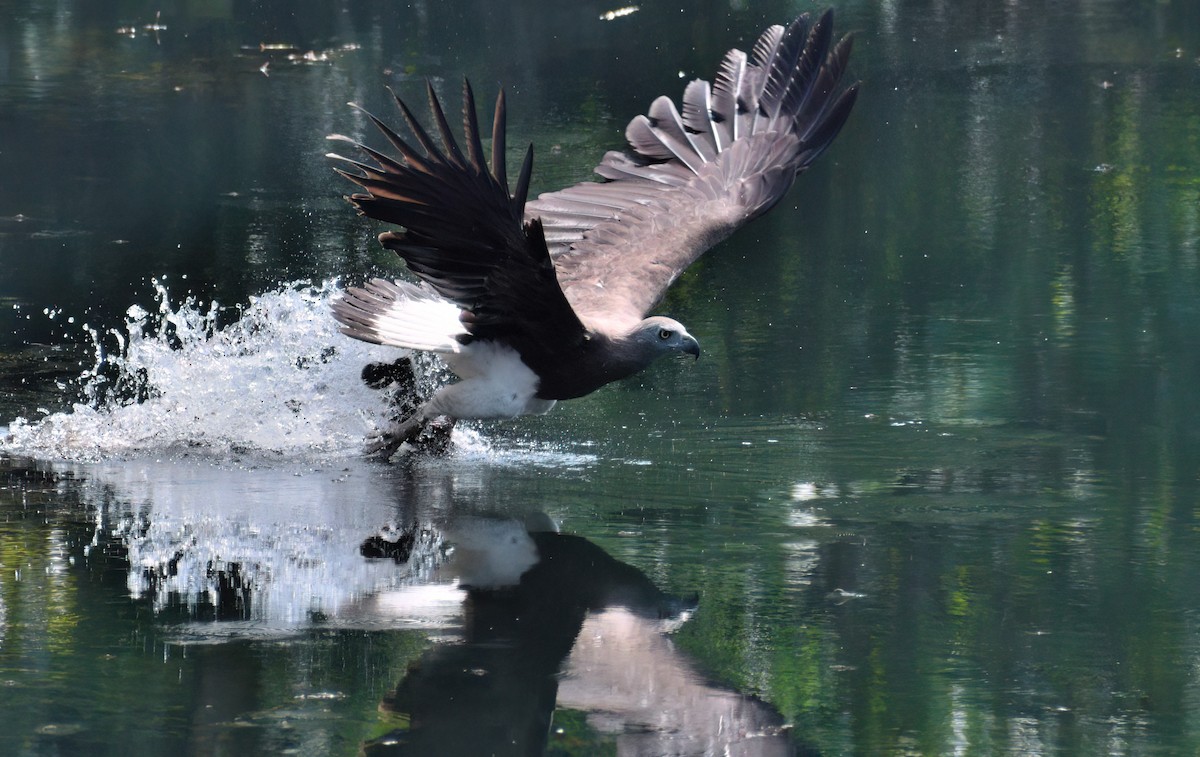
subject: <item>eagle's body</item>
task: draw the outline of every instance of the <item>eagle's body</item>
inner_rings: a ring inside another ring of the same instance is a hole
[[[714,84],[697,79],[686,86],[682,114],[663,96],[626,128],[631,152],[608,152],[595,170],[603,181],[583,183],[527,201],[533,149],[528,150],[515,189],[510,191],[505,172],[505,99],[501,92],[493,121],[490,168],[486,163],[471,88],[464,84],[464,148],[453,138],[439,101],[430,87],[430,108],[442,147],[433,141],[402,101],[397,100],[420,151],[371,116],[401,158],[394,158],[356,143],[375,163],[349,161],[357,171],[342,173],[367,191],[348,198],[363,214],[401,227],[380,235],[381,244],[396,251],[422,283],[375,281],[347,290],[333,307],[345,333],[367,341],[439,353],[460,381],[441,388],[410,418],[390,431],[383,448],[394,449],[430,418],[499,418],[547,412],[556,401],[578,397],[639,372],[660,356],[677,352],[699,356],[699,345],[680,323],[664,316],[648,316],[674,280],[705,251],[775,204],[838,133],[853,105],[858,85],[838,89],[850,52],[849,38],[832,45],[832,13],[809,25],[807,15],[765,31],[749,55],[733,49],[724,58]]]

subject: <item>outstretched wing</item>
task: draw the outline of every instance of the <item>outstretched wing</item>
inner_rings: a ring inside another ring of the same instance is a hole
[[[540,196],[526,205],[526,216],[541,219],[562,287],[575,310],[586,318],[597,316],[627,320],[643,317],[659,302],[672,282],[706,250],[777,203],[801,173],[828,147],[845,122],[857,96],[858,84],[839,89],[851,49],[850,36],[832,45],[832,10],[810,25],[807,13],[786,27],[772,26],[763,33],[748,55],[734,48],[722,60],[715,83],[693,80],[684,90],[682,114],[666,96],[654,100],[647,115],[634,118],[625,131],[632,153],[608,152],[595,170],[605,181],[584,183]]]
[[[442,147],[438,147],[403,101],[393,95],[420,151],[374,116],[368,116],[400,156],[395,158],[337,134],[330,137],[351,142],[374,162],[370,164],[330,154],[353,167],[338,172],[367,191],[348,197],[362,214],[403,228],[381,234],[380,242],[403,258],[410,269],[442,296],[464,309],[460,317],[469,337],[493,339],[511,344],[534,370],[556,359],[557,351],[582,342],[585,330],[560,288],[539,220],[523,220],[532,162],[532,147],[528,149],[514,193],[509,191],[505,165],[505,99],[502,91],[497,100],[493,122],[491,168],[485,160],[472,90],[464,80],[463,99],[465,150],[456,142],[432,85],[428,87],[429,107]]]

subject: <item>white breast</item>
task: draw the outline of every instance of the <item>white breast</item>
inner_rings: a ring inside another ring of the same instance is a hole
[[[442,356],[451,370],[463,380],[440,389],[425,407],[426,416],[447,415],[461,419],[488,419],[507,418],[548,412],[556,402],[537,398],[539,378],[520,358],[516,351],[507,346],[488,341],[474,341],[459,348],[457,352]]]

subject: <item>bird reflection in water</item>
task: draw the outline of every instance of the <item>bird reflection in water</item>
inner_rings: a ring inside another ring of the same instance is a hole
[[[682,598],[663,593],[641,570],[617,560],[585,538],[556,532],[545,515],[528,522],[474,517],[461,520],[445,534],[456,549],[443,569],[454,573],[464,593],[462,643],[438,643],[417,660],[381,707],[408,718],[409,725],[364,745],[366,755],[541,754],[553,745],[555,707],[586,711],[589,726],[614,738],[618,754],[645,755],[682,754],[783,755],[794,751],[779,714],[760,700],[706,683],[666,634],[683,623],[697,605],[696,597]],[[407,559],[403,546],[391,554],[374,538],[363,544],[365,554]],[[394,544],[413,543],[415,539],[403,537]]]

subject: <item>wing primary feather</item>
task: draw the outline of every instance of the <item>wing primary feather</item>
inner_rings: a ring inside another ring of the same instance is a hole
[[[827,66],[835,79],[839,81],[845,73],[848,67],[849,60],[853,47],[855,38],[853,33],[848,33],[839,41],[830,54]]]
[[[707,81],[696,79],[689,83],[685,89],[682,105],[682,119],[688,133],[697,135],[691,142],[706,162],[712,161],[721,150],[721,141],[714,118],[711,86]]]
[[[627,127],[625,135],[628,142],[637,154],[654,161],[662,161],[669,160],[673,155],[672,151],[663,144],[660,134],[655,131],[653,122],[644,115],[639,115],[632,120]]]
[[[379,196],[397,200],[399,196],[389,190],[390,180],[387,174],[380,172],[376,167],[338,155],[330,155],[330,157],[349,164],[358,169],[359,173],[354,173],[350,171],[335,167],[335,172],[370,192],[374,192],[375,188],[380,188]]]
[[[353,140],[349,140],[355,148],[371,157],[384,169],[395,172],[405,170],[404,165],[377,150]],[[377,171],[377,169],[368,165],[334,153],[328,153],[327,157],[349,163],[363,170]]]
[[[648,114],[652,128],[662,145],[670,152],[671,156],[678,160],[694,172],[698,172],[705,161],[704,157],[698,151],[691,136],[687,131],[674,102],[668,96],[661,96],[652,102]]]
[[[379,178],[380,174],[377,168],[363,162],[334,153],[328,153],[326,157],[352,166],[360,171],[362,176]],[[354,178],[356,175],[343,169],[335,167],[335,171],[344,176]]]
[[[430,160],[435,163],[448,163],[446,158],[427,133],[402,98],[392,92],[394,98],[408,127]]]
[[[484,160],[475,100],[472,89],[468,80],[464,76],[463,85],[463,102],[464,134],[466,139],[468,160],[472,168],[479,174],[488,174]]]
[[[417,151],[412,148],[406,141],[377,117],[368,111],[357,106],[353,106],[368,117],[385,138],[404,158],[411,167],[425,173],[429,173],[431,169],[429,161]]]
[[[769,63],[764,65],[765,76],[762,93],[759,99],[759,112],[771,121],[779,116],[784,99],[802,54],[812,49],[804,45],[808,40],[808,18],[806,14],[798,17],[785,29]],[[824,51],[820,51],[817,61],[824,60]]]
[[[514,214],[518,217],[522,216],[527,201],[532,171],[534,149],[531,143],[526,152],[518,178],[517,185],[512,194],[510,202]]]
[[[823,91],[816,85],[823,75],[828,75],[827,60],[832,37],[832,16],[827,10],[812,28],[803,55],[794,65],[794,72],[782,105],[785,112],[799,114],[803,113],[808,104],[815,97],[825,98],[829,91]]]
[[[857,83],[848,88],[829,109],[819,124],[805,136],[805,141],[814,145],[814,151],[811,156],[806,159],[805,164],[810,163],[828,147],[843,127],[856,100],[859,88]]]
[[[492,139],[492,155],[491,168],[493,177],[500,186],[507,188],[506,165],[506,94],[502,88],[497,95],[493,118]]]
[[[466,168],[467,164],[452,132],[439,99],[430,80],[426,80],[426,86],[430,112],[433,116],[443,147],[450,162],[459,168]]]
[[[755,134],[760,112],[760,101],[766,84],[770,64],[776,55],[785,30],[781,25],[773,25],[762,33],[753,47],[747,61],[747,76],[743,78],[744,84],[738,91],[739,112],[745,122],[745,132],[742,137]]]
[[[813,90],[821,89],[826,92],[831,91],[841,79],[846,69],[849,55],[853,44],[853,37],[847,34],[834,48],[829,54],[826,65],[822,69],[817,81],[812,86]],[[809,122],[809,126],[802,136],[806,140],[814,139],[813,134],[822,129],[829,117],[827,113],[833,108],[841,104],[841,99],[835,102],[824,96],[815,114],[799,112],[797,119],[800,123]],[[858,85],[854,84],[850,89],[857,93]],[[828,139],[833,140],[831,135]]]
[[[723,151],[739,137],[738,99],[743,83],[746,65],[746,55],[742,50],[732,49],[725,55],[719,68],[713,88],[713,104],[712,108],[719,132],[724,136],[719,151]]]

